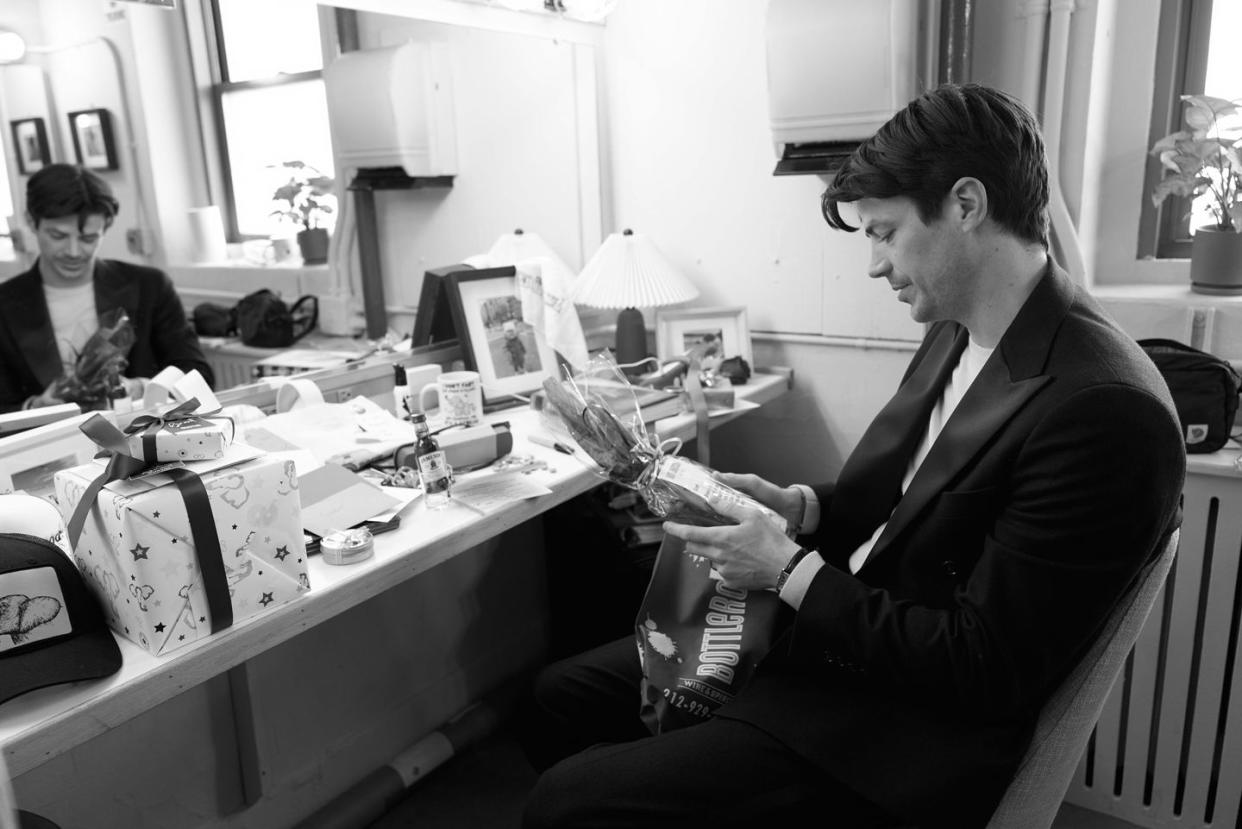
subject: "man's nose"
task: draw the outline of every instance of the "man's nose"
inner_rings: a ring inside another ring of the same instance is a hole
[[[71,236],[68,240],[68,251],[71,256],[79,256],[82,249],[82,243],[75,237]]]
[[[868,276],[871,278],[881,278],[887,276],[891,269],[890,265],[885,257],[873,255],[868,268]]]

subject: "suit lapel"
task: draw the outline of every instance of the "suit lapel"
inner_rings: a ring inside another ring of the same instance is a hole
[[[920,362],[873,421],[842,469],[831,507],[830,525],[841,529],[829,537],[821,554],[829,561],[840,564],[889,516],[900,494],[901,483],[934,405],[967,343],[966,330],[957,325],[943,325],[936,328]]]
[[[32,373],[41,386],[45,387],[62,374],[62,367],[38,270],[38,263],[30,270],[14,278],[14,283],[20,287],[0,311]]]
[[[1064,271],[1051,263],[1048,270],[1006,332],[997,348],[951,416],[899,502],[864,566],[883,556],[889,545],[922,511],[979,453],[999,430],[1052,378],[1043,373],[1055,334],[1072,301],[1074,288]]]
[[[125,309],[131,323],[136,328],[138,324],[136,317],[139,295],[137,283],[116,272],[105,260],[97,260],[94,273],[96,313],[101,316],[106,312],[119,308]]]

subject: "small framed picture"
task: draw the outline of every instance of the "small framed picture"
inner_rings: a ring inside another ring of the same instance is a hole
[[[441,268],[427,270],[424,275],[417,306],[414,326],[411,341],[412,346],[420,346],[460,338],[455,328],[448,298],[448,278],[450,274],[464,271],[469,272],[474,270],[470,265],[458,264]]]
[[[50,155],[45,124],[41,117],[11,121],[11,129],[20,173],[28,175],[37,172],[50,162]]]
[[[693,348],[699,348],[705,363],[716,362],[736,356],[743,358],[748,364],[753,363],[746,308],[742,306],[722,306],[705,308],[656,310],[657,355],[662,363],[684,355]]]
[[[105,170],[115,170],[119,168],[110,114],[106,109],[92,109],[68,113],[68,118],[77,162],[88,169]]]
[[[455,272],[447,275],[447,295],[466,367],[480,373],[484,404],[491,404],[513,396],[526,396],[538,390],[546,378],[555,376],[557,368],[555,354],[542,337],[536,337],[534,328],[524,321],[514,266]]]
[[[78,428],[94,415],[100,415],[113,422],[111,413],[87,412],[0,437],[0,493],[22,491],[47,499],[54,499],[53,479],[55,472],[89,462],[99,448]],[[69,407],[52,407],[59,410]],[[11,417],[7,413],[0,418]]]

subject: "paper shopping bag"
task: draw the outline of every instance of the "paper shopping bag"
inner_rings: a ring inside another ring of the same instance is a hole
[[[775,592],[728,588],[711,569],[709,559],[685,553],[685,541],[666,535],[660,548],[649,585],[636,619],[635,629],[643,675],[641,717],[654,734],[707,720],[720,706],[730,701],[749,679],[775,639],[781,600]]]

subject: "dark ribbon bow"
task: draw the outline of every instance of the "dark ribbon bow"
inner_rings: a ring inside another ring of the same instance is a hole
[[[170,476],[181,494],[188,515],[191,534],[210,611],[212,633],[230,627],[233,621],[233,611],[220,544],[206,488],[198,474],[184,468],[172,467],[161,472]],[[100,491],[110,482],[131,477],[152,467],[155,463],[131,456],[126,434],[100,415],[95,415],[80,426],[80,430],[111,457],[106,469],[89,484],[75,508],[68,525],[70,540],[75,549],[83,527]],[[178,410],[197,407],[197,400],[193,398],[164,414],[164,418]]]
[[[208,412],[197,412],[199,401],[193,397],[158,415],[142,415],[134,418],[124,430],[125,435],[141,434],[142,458],[149,463],[156,459],[156,434],[166,426],[171,430],[181,430],[209,425],[212,420],[226,421],[230,426],[230,443],[235,433],[235,425],[232,418],[219,414],[219,408]]]

